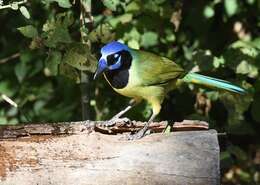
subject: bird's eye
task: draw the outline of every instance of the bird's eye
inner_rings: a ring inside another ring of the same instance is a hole
[[[120,55],[117,53],[112,55],[109,55],[107,58],[108,65],[112,65],[116,63],[117,62]]]

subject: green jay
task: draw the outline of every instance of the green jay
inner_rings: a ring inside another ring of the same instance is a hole
[[[96,72],[95,71],[94,79],[99,75],[103,73],[106,80],[115,91],[120,94],[132,98],[129,105],[122,111],[117,114],[108,122],[107,126],[111,126],[117,122],[124,113],[143,100],[145,100],[152,106],[152,114],[150,118],[143,128],[136,133],[129,136],[129,139],[138,139],[143,137],[148,129],[149,125],[159,113],[161,109],[161,105],[167,93],[177,87],[180,81],[197,84],[222,89],[240,94],[244,94],[245,90],[237,86],[230,83],[230,82],[186,71],[181,67],[168,58],[163,57],[147,52],[130,48],[126,45],[116,41],[112,41],[101,48],[101,57],[99,60]]]

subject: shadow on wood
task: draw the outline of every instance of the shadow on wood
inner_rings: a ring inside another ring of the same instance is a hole
[[[62,124],[56,125],[56,131],[50,128],[50,125],[34,125],[28,126],[26,131],[25,126],[5,127],[0,129],[0,162],[0,179],[1,185],[13,185],[17,184],[21,185],[36,184],[43,185],[47,184],[60,185],[80,185],[105,184],[109,185],[126,184],[159,184],[194,185],[219,184],[219,149],[216,130],[174,132],[167,134],[157,133],[147,136],[140,140],[134,141],[128,141],[120,140],[121,135],[108,135],[90,131],[87,126],[82,124],[66,125]]]

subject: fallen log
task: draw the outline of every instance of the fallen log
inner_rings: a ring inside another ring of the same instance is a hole
[[[194,185],[219,184],[219,149],[216,131],[212,130],[190,131],[183,131],[167,133],[154,133],[136,141],[127,141],[121,138],[123,134],[115,134],[116,132],[121,133],[127,130],[130,132],[137,129],[144,124],[139,121],[136,127],[132,128],[129,126],[122,124],[117,125],[112,131],[113,135],[103,134],[92,130],[102,130],[102,126],[97,129],[92,129],[94,125],[99,123],[88,121],[86,122],[47,124],[36,124],[0,127],[0,185],[21,185],[36,184],[40,185],[51,184],[71,185],[105,184],[109,185],[124,184],[159,184]],[[162,122],[158,123],[154,122],[150,128],[156,131],[165,129],[166,124]],[[186,120],[186,125],[193,126],[192,121],[188,122]]]

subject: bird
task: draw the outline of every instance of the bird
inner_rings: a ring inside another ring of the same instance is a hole
[[[184,82],[196,84],[224,90],[239,94],[245,94],[246,90],[238,86],[234,85],[227,81],[207,76],[192,72],[187,72],[179,65],[169,59],[146,51],[134,49],[118,41],[113,41],[101,47],[101,56],[98,62],[96,72],[95,70],[94,79],[103,74],[106,80],[113,89],[118,93],[124,96],[132,98],[128,106],[109,120],[107,126],[111,126],[121,119],[120,117],[143,100],[145,100],[151,105],[152,113],[149,119],[145,124],[145,126],[134,134],[129,135],[128,139],[132,140],[139,139],[146,135],[146,133],[149,129],[149,125],[160,112],[162,103],[168,92],[177,88],[180,83]]]

